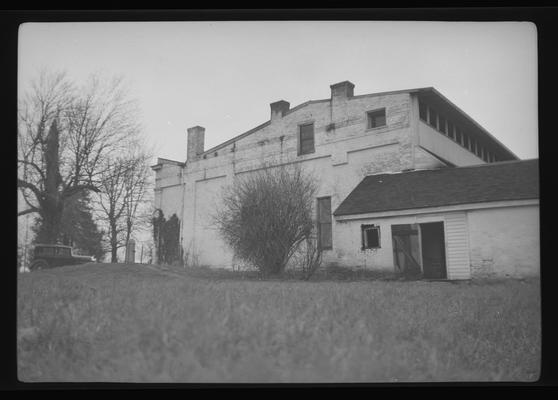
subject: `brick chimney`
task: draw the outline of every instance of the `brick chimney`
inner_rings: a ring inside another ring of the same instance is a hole
[[[331,91],[331,99],[341,100],[353,97],[354,93],[354,89],[355,85],[349,81],[345,81],[330,85]]]
[[[271,112],[271,121],[282,118],[289,110],[290,104],[289,102],[282,100],[278,101],[270,104]]]
[[[187,139],[187,160],[193,161],[197,159],[204,151],[204,144],[205,128],[199,126],[195,126],[187,129],[188,134]]]

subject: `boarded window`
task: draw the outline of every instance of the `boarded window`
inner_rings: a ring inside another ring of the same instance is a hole
[[[332,230],[331,207],[331,197],[318,198],[317,209],[317,217],[318,239],[318,245],[320,249],[332,249]]]
[[[437,113],[431,108],[429,108],[429,124],[433,127],[437,129]]]
[[[427,120],[427,107],[425,103],[421,102],[419,102],[419,118],[424,121],[426,122]]]
[[[315,151],[314,146],[314,123],[302,125],[299,126],[299,155],[312,153]]]
[[[373,225],[361,225],[362,241],[362,250],[367,249],[380,248],[380,227]]]
[[[382,110],[378,110],[372,111],[367,113],[368,124],[368,128],[374,128],[384,126],[386,125],[386,118],[385,109],[380,109]]]

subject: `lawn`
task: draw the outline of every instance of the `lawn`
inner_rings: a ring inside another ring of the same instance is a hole
[[[224,279],[210,278],[187,273],[180,269],[159,270],[139,265],[90,264],[18,275],[18,378],[26,382],[49,381],[142,382],[362,382],[533,381],[538,379],[540,368],[540,293],[538,280],[517,280],[451,283],[447,282],[318,279],[314,281],[238,279],[228,276]]]

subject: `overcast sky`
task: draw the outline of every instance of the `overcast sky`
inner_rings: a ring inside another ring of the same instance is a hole
[[[21,26],[19,34],[19,88],[24,89],[41,68],[66,71],[73,80],[80,83],[91,73],[125,76],[131,95],[139,101],[145,133],[156,149],[157,156],[182,161],[186,159],[186,128],[197,125],[206,127],[205,148],[209,149],[268,120],[270,103],[282,99],[290,102],[291,108],[308,100],[329,98],[331,84],[346,80],[355,83],[355,95],[432,86],[473,118],[522,159],[538,157],[537,86],[537,33],[534,24],[515,22],[316,22],[180,22],[28,23]]]

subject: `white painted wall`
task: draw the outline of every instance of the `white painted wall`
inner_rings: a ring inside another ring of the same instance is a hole
[[[451,139],[437,131],[422,121],[419,121],[418,126],[418,136],[419,140],[418,144],[422,147],[450,162],[457,166],[463,166],[483,164],[486,162],[474,154],[459,145]]]
[[[416,98],[407,92],[387,94],[359,96],[311,102],[291,110],[281,118],[275,118],[254,132],[210,153],[204,158],[187,160],[184,169],[171,162],[163,163],[157,171],[155,206],[161,208],[167,217],[176,212],[182,223],[182,244],[185,254],[197,264],[212,266],[229,266],[233,264],[232,255],[211,226],[214,201],[224,187],[234,183],[235,178],[260,168],[263,163],[283,164],[300,161],[306,170],[315,174],[319,181],[317,197],[332,196],[332,212],[366,175],[425,167],[430,168],[443,166],[436,158],[419,148],[419,125]],[[387,253],[381,252],[366,254],[360,253],[360,229],[355,230],[337,222],[333,218],[333,250],[324,252],[324,263],[337,263],[349,266],[364,265],[392,269],[391,232],[383,230],[382,239],[385,243]],[[297,152],[298,142],[298,124],[314,122],[315,140],[315,153],[299,156]],[[386,107],[387,126],[367,130],[367,111]],[[446,151],[458,153],[464,151],[458,144],[445,144],[441,147]],[[449,140],[437,132],[429,141]],[[458,165],[469,165],[451,157],[444,157]],[[333,123],[335,129],[327,129]]]
[[[511,276],[515,277],[536,276],[540,275],[539,209],[538,205],[504,206],[500,202],[498,207],[445,212],[427,213],[416,215],[388,216],[337,221],[335,225],[336,243],[333,251],[339,258],[339,265],[390,271],[394,270],[393,250],[391,238],[391,225],[421,223],[443,221],[446,245],[446,259],[448,271],[448,279],[460,279]],[[381,249],[361,251],[361,224],[372,224],[380,226],[381,238]]]
[[[473,210],[468,212],[469,237],[470,246],[471,268],[474,277],[491,276],[538,276],[540,272],[540,250],[539,209],[538,205],[495,209]]]

